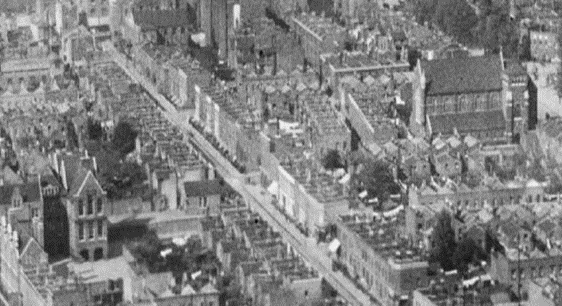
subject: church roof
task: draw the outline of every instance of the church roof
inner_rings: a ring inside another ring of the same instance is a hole
[[[422,68],[426,74],[427,86],[426,90],[428,95],[438,95],[479,92],[502,90],[502,64],[499,56],[495,55],[491,56],[441,59],[422,62]]]

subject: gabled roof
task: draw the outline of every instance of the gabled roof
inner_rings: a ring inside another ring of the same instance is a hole
[[[422,66],[428,83],[426,89],[428,95],[435,95],[495,91],[502,89],[502,65],[500,57],[497,55],[491,56],[441,59],[422,62]]]
[[[69,190],[69,195],[79,195],[83,191],[86,186],[92,186],[96,189],[101,193],[104,193],[103,189],[96,178],[94,176],[92,172],[83,167],[81,167],[78,174],[76,178],[73,182]]]
[[[21,252],[20,257],[24,258],[29,256],[30,257],[35,257],[30,259],[34,262],[38,264],[39,264],[41,259],[40,255],[45,253],[44,249],[41,246],[35,239],[30,237],[30,239],[28,239],[27,243]]]
[[[195,295],[196,293],[196,291],[188,284],[186,284],[183,288],[181,292],[181,295]]]
[[[496,110],[494,111],[471,113],[459,113],[430,116],[433,131],[436,133],[450,134],[454,132],[455,127],[459,133],[463,134],[470,133],[474,131],[481,131],[501,129],[505,129],[506,125],[506,121],[502,110]]]
[[[170,297],[174,297],[175,295],[169,287],[166,291],[159,295],[160,298]]]
[[[145,281],[146,286],[149,291],[156,296],[158,296],[165,292],[168,287],[169,283],[172,278],[172,272],[164,272],[162,273],[151,273],[146,276]]]
[[[11,205],[11,200],[16,188],[21,195],[24,203],[29,202],[33,202],[40,201],[41,197],[41,192],[39,182],[35,181],[21,184],[17,184],[0,186],[0,205]]]
[[[209,294],[211,294],[218,293],[217,289],[210,283],[207,283],[200,291],[200,293]]]

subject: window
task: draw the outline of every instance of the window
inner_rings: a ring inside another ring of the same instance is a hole
[[[93,195],[88,195],[87,198],[87,214],[90,215],[94,213],[94,204]]]
[[[83,223],[79,223],[78,226],[78,239],[81,240],[79,241],[84,240],[85,234],[84,224]]]
[[[85,261],[89,261],[90,260],[89,251],[86,249],[84,249],[80,251],[80,255]]]
[[[98,220],[97,223],[97,233],[98,237],[104,237],[103,220]]]
[[[38,218],[39,216],[39,209],[37,208],[32,208],[32,217],[34,218]]]
[[[12,203],[13,207],[16,208],[20,207],[22,205],[22,201],[21,197],[17,196],[13,198]]]
[[[97,199],[97,204],[96,211],[98,214],[102,213],[103,209],[103,200],[100,198]]]
[[[94,228],[93,221],[89,221],[91,222],[88,222],[88,237],[89,239],[93,239],[94,237]]]
[[[200,197],[199,200],[199,205],[202,209],[203,208],[207,207],[207,197]]]
[[[115,281],[113,280],[109,280],[109,291],[114,291],[116,286],[115,283]]]

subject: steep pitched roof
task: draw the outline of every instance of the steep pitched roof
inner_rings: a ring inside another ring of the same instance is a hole
[[[426,90],[428,95],[450,94],[501,90],[502,86],[502,64],[499,56],[495,55],[491,56],[441,59],[422,62],[422,68],[425,73],[428,84]]]
[[[87,181],[98,186],[97,187],[103,192],[99,183],[93,174],[96,167],[96,162],[94,157],[81,157],[75,154],[61,154],[57,156],[58,162],[61,167],[61,172],[65,173],[58,173],[66,183],[66,187],[71,195],[73,195],[81,191]]]
[[[30,238],[27,242],[27,243],[23,249],[20,256],[22,258],[26,258],[28,263],[29,262],[34,262],[38,264],[39,264],[41,260],[41,256],[46,254],[44,250],[40,245],[34,238]]]
[[[104,192],[103,189],[96,178],[94,176],[92,172],[83,167],[81,167],[77,176],[69,190],[69,195],[79,195],[86,186],[92,186],[102,193]]]
[[[195,295],[196,293],[196,291],[188,284],[187,283],[183,289],[182,288],[181,295]]]
[[[438,133],[449,134],[453,133],[454,128],[457,128],[457,131],[462,134],[470,133],[474,131],[484,131],[494,129],[505,129],[506,125],[506,120],[502,110],[496,110],[496,111],[472,113],[444,114],[442,115],[430,116],[433,132]]]
[[[200,293],[209,294],[211,294],[218,293],[217,289],[210,283],[207,283],[200,291]]]
[[[40,201],[41,197],[41,190],[38,182],[36,181],[21,184],[17,184],[0,186],[0,205],[11,205],[11,200],[15,190],[17,188],[22,197],[23,202],[33,202]]]

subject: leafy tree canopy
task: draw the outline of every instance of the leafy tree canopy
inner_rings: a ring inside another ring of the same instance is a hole
[[[361,171],[355,173],[352,178],[352,186],[354,186],[356,190],[367,190],[370,198],[375,197],[379,198],[379,203],[383,203],[389,198],[391,194],[395,194],[400,192],[400,189],[397,183],[395,182],[393,174],[389,164],[380,160],[368,159],[360,165]]]
[[[325,169],[332,170],[344,167],[341,156],[337,150],[329,150],[326,154],[322,159],[322,164]]]
[[[92,120],[94,119],[89,118],[87,122],[88,136],[89,140],[100,140],[103,135],[103,130],[100,122],[96,121]]]
[[[501,1],[479,1],[477,5],[479,13],[478,17],[474,8],[469,5],[467,1],[463,0],[415,0],[412,6],[412,11],[420,23],[424,23],[435,24],[446,33],[454,38],[459,42],[468,45],[475,45],[483,47],[494,52],[499,52],[500,46],[503,48],[504,56],[509,57],[516,57],[519,55],[518,42],[519,37],[517,21],[512,20],[509,14],[509,8]]]
[[[455,268],[453,262],[452,258],[454,254],[456,246],[454,231],[452,225],[452,220],[451,215],[446,211],[444,210],[438,214],[436,224],[433,229],[433,237],[434,247],[431,251],[430,261],[440,263],[442,268],[447,271]]]
[[[117,150],[123,156],[124,156],[133,151],[135,147],[135,140],[137,136],[137,132],[134,129],[131,124],[125,121],[120,121],[115,128],[112,141],[112,144],[115,150]]]

